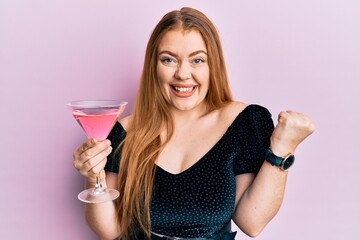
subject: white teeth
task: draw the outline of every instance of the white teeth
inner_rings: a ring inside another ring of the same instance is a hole
[[[181,93],[185,93],[190,92],[195,88],[193,87],[188,88],[182,87],[178,87],[174,86],[174,89],[179,92]]]

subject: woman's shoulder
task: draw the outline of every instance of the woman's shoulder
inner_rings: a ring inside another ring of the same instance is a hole
[[[238,101],[234,101],[230,103],[226,108],[227,108],[226,110],[228,111],[235,112],[239,114],[241,112],[249,106],[249,104],[242,102]]]
[[[246,103],[240,102],[235,102],[235,101],[228,104],[220,109],[219,108],[216,112],[218,123],[218,124],[226,126],[230,126],[242,111],[247,108],[248,105]]]
[[[229,118],[234,118],[238,115],[245,109],[247,108],[248,104],[242,102],[234,101],[224,107],[220,109],[220,114],[222,117]]]
[[[242,112],[259,113],[265,113],[269,112],[267,108],[263,106],[256,104],[248,104],[243,102],[235,101],[231,103],[226,107],[225,106],[224,111],[228,112],[232,112],[236,114],[237,115],[241,114]]]
[[[250,117],[250,119],[265,118],[263,117],[267,118],[271,117],[271,115],[267,108],[263,106],[256,104],[248,104],[243,102],[235,101],[221,109],[221,113],[220,114],[223,121],[231,122],[235,120],[240,118],[244,118],[246,119]]]
[[[131,115],[127,116],[119,120],[119,122],[126,132],[126,129],[127,131],[129,125],[131,121]]]

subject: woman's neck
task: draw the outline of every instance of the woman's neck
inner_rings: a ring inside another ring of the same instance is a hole
[[[206,104],[204,103],[190,110],[183,110],[175,109],[171,109],[171,112],[173,119],[175,125],[180,124],[188,123],[199,119],[206,115],[208,112]]]

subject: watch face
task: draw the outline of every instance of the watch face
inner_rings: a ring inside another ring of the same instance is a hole
[[[287,159],[284,160],[282,167],[283,170],[286,170],[290,168],[293,164],[295,160],[295,159],[294,155],[290,155]]]

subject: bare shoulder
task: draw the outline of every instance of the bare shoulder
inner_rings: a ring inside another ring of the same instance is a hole
[[[230,107],[232,111],[237,111],[235,112],[239,113],[245,109],[248,105],[248,104],[242,102],[236,101],[232,102],[229,106],[229,109]]]
[[[237,114],[238,116],[240,112],[241,112],[248,106],[247,104],[242,102],[241,102],[236,101],[232,102],[221,110],[221,113],[222,117],[232,119],[236,118]]]
[[[231,102],[231,103],[222,108],[218,110],[217,111],[217,116],[218,124],[222,125],[227,128],[236,118],[247,106],[248,105],[242,102]]]
[[[125,131],[127,130],[129,125],[131,121],[131,115],[127,116],[123,118],[120,120],[119,121],[122,126],[125,130]]]

